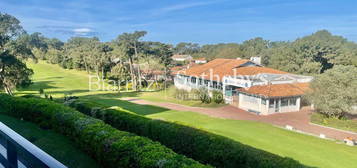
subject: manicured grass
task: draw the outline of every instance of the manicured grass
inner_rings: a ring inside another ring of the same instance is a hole
[[[29,62],[27,65],[36,72],[33,77],[36,82],[28,88],[20,89],[19,94],[38,94],[40,89],[44,89],[46,93],[51,95],[55,98],[63,98],[65,94],[69,95],[82,96],[111,93],[118,97],[127,97],[138,98],[151,101],[162,102],[168,102],[190,106],[201,107],[217,107],[224,106],[224,104],[217,104],[213,103],[207,104],[194,100],[188,100],[184,101],[177,99],[173,96],[175,88],[173,87],[160,91],[134,92],[127,92],[123,91],[119,93],[114,91],[93,91],[89,92],[89,77],[87,73],[83,71],[69,70],[63,69],[57,65],[53,65],[45,63],[42,61],[36,64]],[[96,89],[97,84],[92,84],[92,89]],[[95,83],[96,81],[93,77],[91,82]]]
[[[311,117],[311,122],[317,124],[322,125],[339,129],[355,132],[357,132],[357,120],[342,119],[332,118],[328,118],[322,115],[317,113],[313,113],[313,114]]]
[[[85,99],[93,101],[109,106],[117,106],[131,112],[147,116],[148,117],[162,119],[181,123],[202,129],[236,140],[240,142],[278,155],[290,157],[306,165],[311,166],[332,168],[339,167],[350,168],[357,166],[357,147],[350,147],[334,141],[324,140],[315,137],[304,135],[279,128],[266,124],[248,121],[228,120],[214,118],[191,112],[176,111],[154,106],[146,105],[139,105],[126,101],[121,100],[118,98],[125,96],[123,93],[109,92],[97,91],[99,92],[87,92],[88,88],[88,78],[85,72],[81,72],[73,70],[64,70],[55,65],[41,63],[39,64],[31,64],[30,67],[34,69],[35,73],[34,78],[35,84],[23,92],[17,93],[37,93],[40,85],[48,87],[44,89],[46,92],[54,95],[58,98],[63,97],[63,92],[71,92],[75,95]],[[141,93],[133,92],[126,96],[141,98],[146,96],[152,101],[165,101],[162,96],[163,93]]]
[[[83,152],[78,149],[68,138],[62,135],[56,133],[50,130],[44,130],[40,128],[36,125],[32,123],[24,121],[19,120],[5,115],[0,115],[0,121],[18,133],[37,146],[43,150],[62,163],[69,167],[82,168],[99,168],[100,166],[90,157]]]
[[[160,102],[167,102],[189,106],[200,107],[220,107],[225,105],[223,104],[218,104],[211,102],[213,103],[207,104],[200,102],[202,101],[192,100],[183,100],[177,99],[174,97],[175,87],[173,86],[170,87],[164,90],[155,92],[144,92],[138,96],[138,98],[151,101]]]
[[[334,141],[322,140],[318,138],[293,132],[272,126],[267,124],[249,121],[242,121],[222,119],[213,118],[208,116],[190,112],[169,111],[150,115],[147,117],[169,120],[196,127],[202,129],[236,140],[240,142],[278,155],[290,157],[306,165],[320,167],[353,167],[357,164],[357,160],[355,158],[357,154],[357,147],[350,147],[343,144],[339,144]]]

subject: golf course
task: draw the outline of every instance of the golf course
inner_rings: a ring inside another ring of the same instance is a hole
[[[165,120],[197,128],[226,137],[247,145],[275,154],[291,158],[300,162],[305,165],[314,167],[333,168],[337,167],[352,168],[357,165],[357,147],[346,146],[342,142],[322,139],[315,137],[290,131],[267,124],[250,121],[233,120],[214,118],[204,115],[187,111],[177,111],[155,106],[147,105],[140,105],[119,99],[123,97],[130,97],[155,101],[164,101],[163,95],[170,97],[170,94],[161,92],[125,92],[103,91],[89,91],[88,74],[83,71],[63,69],[57,65],[48,64],[42,61],[35,63],[30,62],[26,65],[34,71],[33,80],[33,84],[26,88],[20,89],[14,93],[18,96],[29,94],[33,94],[38,95],[41,88],[46,94],[58,100],[63,99],[65,95],[77,96],[81,99],[91,101],[115,108],[125,109],[124,110],[151,118]],[[195,102],[187,105],[199,106]],[[176,103],[172,98],[170,102]],[[6,120],[6,118],[0,118],[0,120]]]

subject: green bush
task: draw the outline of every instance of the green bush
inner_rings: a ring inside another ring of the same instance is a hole
[[[143,137],[137,136],[128,132],[120,131],[106,124],[102,121],[83,114],[71,108],[44,99],[32,98],[11,97],[4,94],[0,94],[0,113],[10,115],[14,117],[24,119],[36,123],[42,128],[53,129],[73,139],[76,144],[98,161],[104,167],[170,167],[205,167],[205,166],[193,160],[177,154],[158,143]],[[100,110],[92,110],[93,114],[99,113]]]
[[[176,152],[185,155],[203,163],[212,165],[217,167],[236,168],[246,168],[259,167],[270,168],[274,167],[281,168],[287,168],[306,167],[289,158],[282,157],[245,145],[227,138],[190,127],[185,126],[159,120],[155,120],[134,114],[118,110],[111,109],[107,109],[93,102],[85,102],[76,101],[69,105],[88,115],[101,119],[116,128],[147,137],[164,145],[170,148]]]
[[[322,114],[316,112],[312,113],[310,120],[313,123],[330,127],[335,127],[333,128],[341,129],[354,132],[357,132],[357,121],[346,118],[339,119],[339,118],[328,117]]]
[[[222,92],[214,90],[213,92],[212,90],[212,97],[213,101],[217,104],[220,104],[224,102],[223,96]]]
[[[207,89],[203,88],[199,89],[199,96],[202,103],[206,103],[207,104],[211,103],[211,98]]]
[[[175,89],[174,93],[174,97],[177,99],[184,100],[189,100],[189,92],[183,89]]]

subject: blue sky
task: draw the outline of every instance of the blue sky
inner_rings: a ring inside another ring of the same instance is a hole
[[[293,40],[299,37],[310,34],[321,29],[326,29],[337,35],[341,35],[353,41],[357,41],[357,1],[351,0],[339,1],[319,0],[236,0],[120,0],[38,0],[0,0],[0,12],[8,13],[17,17],[28,32],[40,32],[49,37],[55,37],[65,41],[72,36],[97,36],[103,41],[110,41],[123,32],[131,32],[137,30],[145,30],[149,32],[145,40],[159,41],[168,43],[189,42],[204,44],[236,42],[241,42],[256,37],[262,37],[271,41],[284,40]]]

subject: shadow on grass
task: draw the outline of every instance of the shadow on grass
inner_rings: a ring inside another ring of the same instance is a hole
[[[148,105],[144,105],[133,103],[129,101],[118,99],[121,97],[130,97],[128,96],[118,96],[122,94],[123,93],[106,93],[102,94],[90,95],[84,96],[80,96],[80,99],[91,101],[110,107],[116,106],[134,113],[141,115],[147,115],[159,113],[169,111],[170,109],[165,108],[157,106]],[[138,92],[132,92],[130,93],[131,97],[137,97],[136,93],[137,94],[141,94]]]
[[[56,91],[46,91],[47,94],[60,94],[62,93],[64,95],[76,95],[74,94],[89,92],[89,90],[83,89],[75,89],[77,90],[72,90]]]
[[[51,85],[52,84],[56,82],[52,81],[37,81],[39,82],[35,82],[28,87],[18,89],[20,90],[18,91],[39,91],[39,89],[48,89],[59,88]]]
[[[47,79],[61,79],[65,77],[46,77],[48,78],[44,78]]]
[[[35,82],[31,84],[31,85],[27,87],[19,88],[18,91],[34,91],[38,92],[41,89],[52,89],[59,88],[52,85],[55,82],[53,81],[38,81],[40,82]]]

